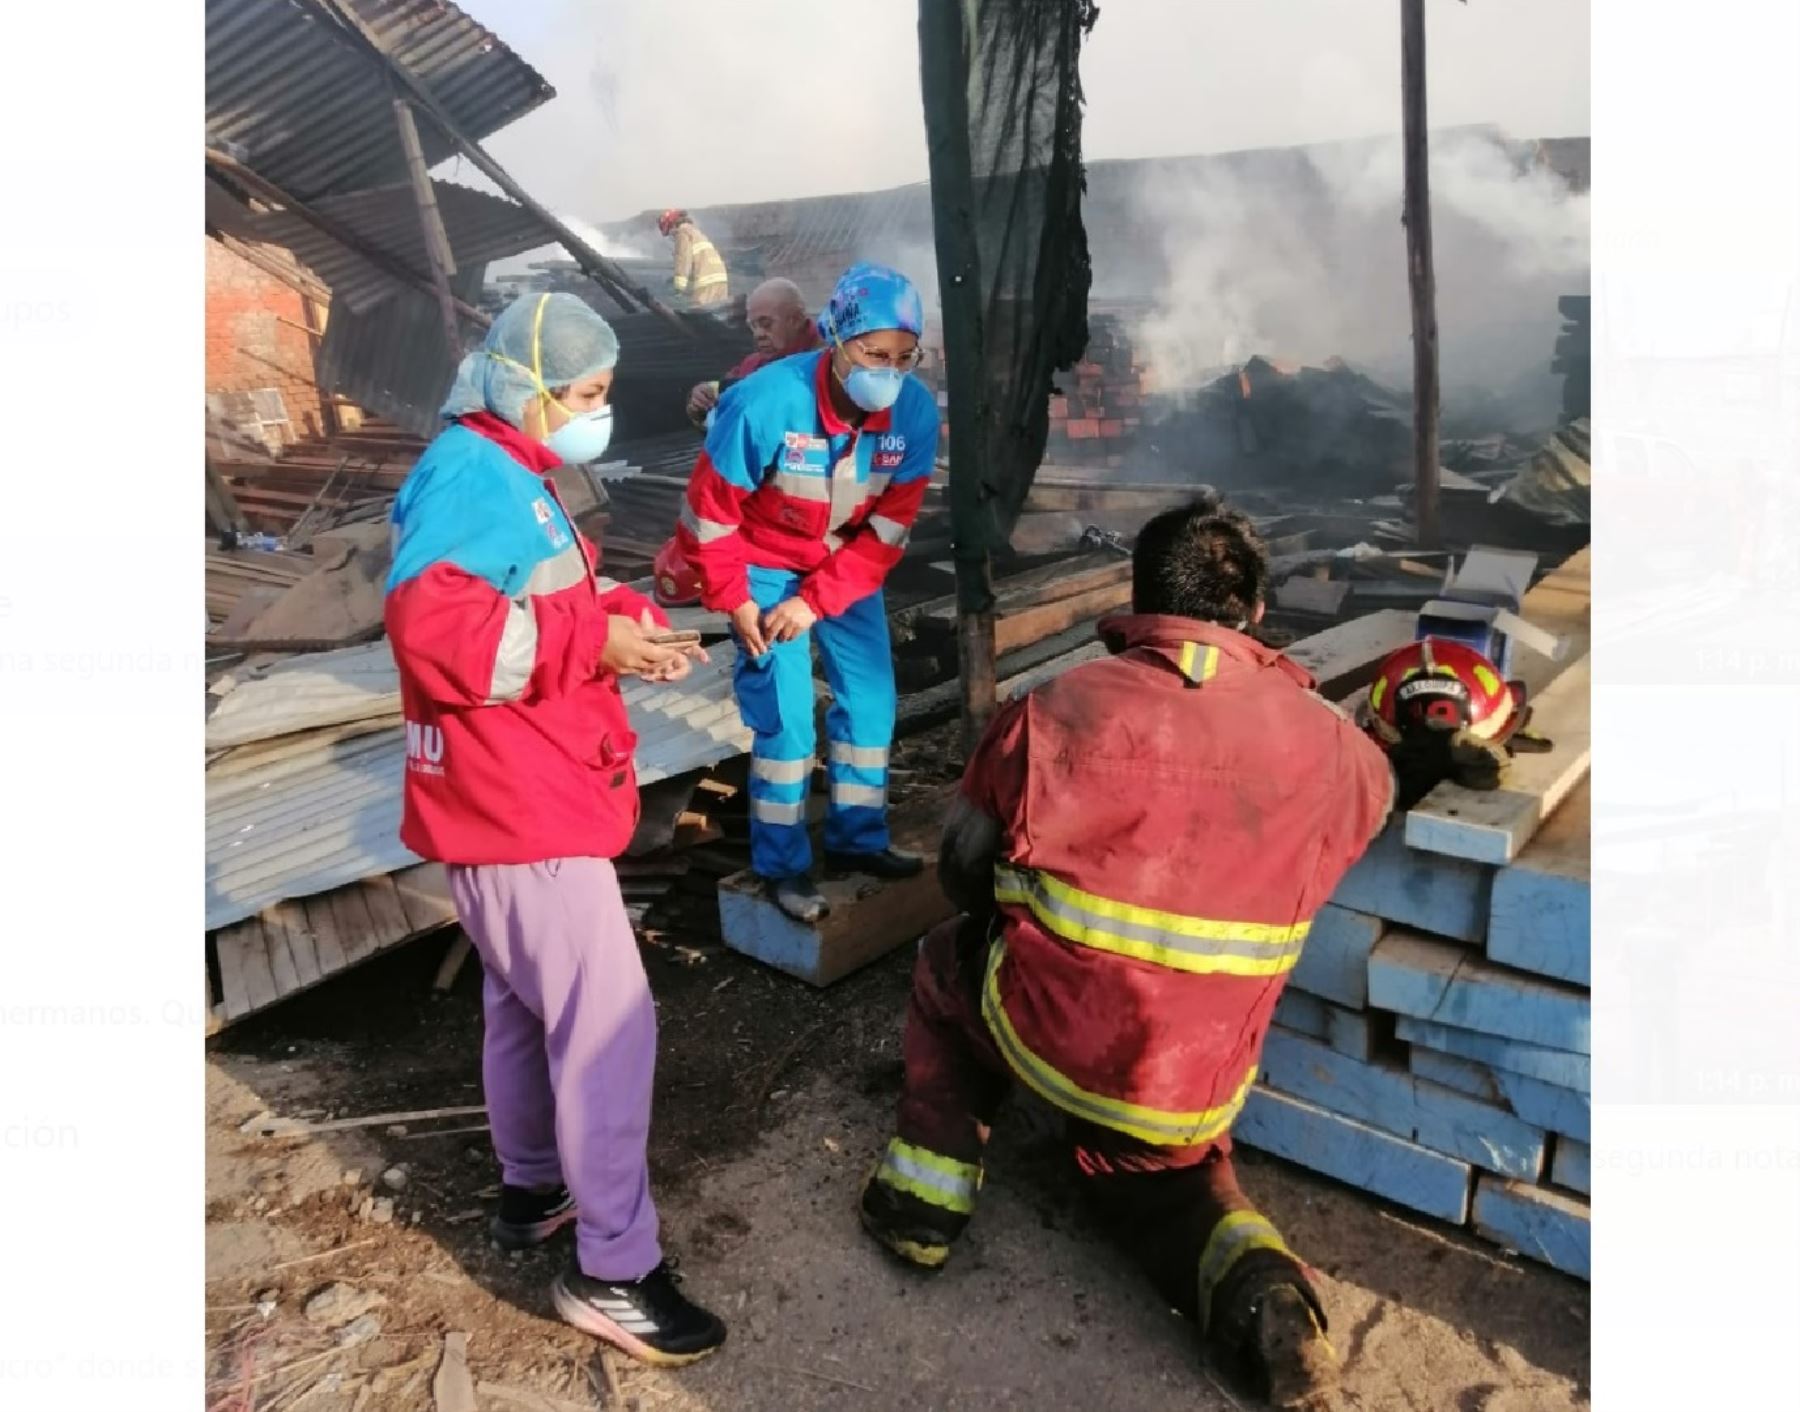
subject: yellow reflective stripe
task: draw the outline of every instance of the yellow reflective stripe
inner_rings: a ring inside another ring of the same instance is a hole
[[[1218,1285],[1242,1256],[1259,1249],[1275,1250],[1292,1258],[1292,1254],[1272,1224],[1254,1210],[1233,1211],[1223,1217],[1213,1229],[1204,1248],[1198,1267],[1199,1318],[1204,1331],[1209,1319],[1212,1296]]]
[[[1382,699],[1384,695],[1387,682],[1385,677],[1378,679],[1371,688],[1368,700],[1370,707],[1378,710]]]
[[[1211,679],[1216,673],[1220,654],[1217,646],[1203,646],[1194,642],[1187,642],[1182,645],[1179,661],[1180,670],[1191,682],[1202,683]]]
[[[1215,1139],[1227,1131],[1243,1105],[1258,1070],[1252,1065],[1233,1096],[1225,1103],[1212,1109],[1193,1112],[1159,1110],[1086,1091],[1030,1051],[1015,1031],[1000,999],[997,975],[1005,954],[1005,942],[997,940],[992,946],[982,998],[983,1017],[1003,1056],[1021,1081],[1057,1108],[1149,1143],[1168,1146],[1190,1146]]]
[[[1021,870],[1002,864],[995,869],[995,897],[998,902],[1022,905],[1049,931],[1071,942],[1189,973],[1267,976],[1283,974],[1297,965],[1311,922],[1303,921],[1286,926],[1188,916],[1129,904],[1083,891],[1038,870]]]
[[[968,1215],[973,1211],[974,1197],[981,1184],[982,1170],[978,1165],[960,1162],[896,1138],[891,1141],[875,1176],[883,1184],[960,1215]]]
[[[725,271],[701,276],[693,281],[696,288],[727,282],[729,275]]]
[[[1500,689],[1501,683],[1495,674],[1483,665],[1475,665],[1474,674],[1484,690],[1490,693],[1497,693]]]

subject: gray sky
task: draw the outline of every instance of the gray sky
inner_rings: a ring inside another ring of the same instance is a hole
[[[915,5],[905,0],[458,0],[530,62],[559,90],[553,102],[492,138],[491,150],[534,194],[561,211],[600,223],[666,205],[694,206],[868,189],[925,178],[927,169],[918,84]],[[1182,154],[1299,143],[1398,130],[1398,5],[1392,0],[1102,0],[1100,19],[1084,53],[1085,151],[1092,158]],[[1492,122],[1518,138],[1589,133],[1589,5],[1586,0],[1429,0],[1428,79],[1433,126]]]

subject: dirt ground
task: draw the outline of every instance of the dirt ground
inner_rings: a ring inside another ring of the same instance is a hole
[[[980,1213],[943,1275],[926,1278],[892,1265],[856,1227],[857,1186],[885,1138],[900,1075],[898,1037],[911,957],[904,951],[821,994],[710,944],[645,947],[662,1028],[651,1164],[666,1237],[696,1295],[727,1318],[731,1339],[718,1357],[678,1373],[656,1373],[610,1359],[618,1392],[594,1391],[595,1345],[553,1318],[546,1287],[569,1250],[565,1234],[546,1251],[508,1258],[487,1245],[483,1224],[499,1178],[478,1116],[297,1137],[257,1137],[242,1127],[266,1113],[312,1120],[479,1104],[479,969],[472,962],[448,996],[429,987],[445,941],[417,943],[231,1029],[209,1045],[207,1203],[209,1409],[220,1412],[425,1412],[445,1333],[464,1331],[482,1412],[614,1405],[649,1412],[759,1412],[764,1409],[1224,1408],[1236,1405],[1207,1375],[1189,1328],[1165,1308],[1086,1221],[1042,1119],[1016,1104],[999,1125]],[[1439,1412],[1555,1412],[1588,1406],[1588,1289],[1272,1159],[1244,1155],[1242,1181],[1296,1248],[1320,1268],[1351,1407]],[[315,1323],[302,1312],[315,1292],[337,1283],[338,1314]]]

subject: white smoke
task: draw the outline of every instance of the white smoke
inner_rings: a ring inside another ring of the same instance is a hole
[[[631,240],[615,239],[590,222],[564,212],[558,214],[558,220],[602,257],[609,259],[653,259],[666,256],[668,251],[639,246]]]
[[[1156,306],[1133,335],[1165,388],[1193,387],[1255,353],[1316,364],[1335,354],[1404,391],[1410,381],[1410,315],[1403,225],[1401,145],[1397,139],[1294,151],[1289,160],[1209,162],[1161,174],[1137,196],[1141,218],[1161,229],[1166,275]],[[1589,290],[1589,201],[1547,168],[1517,166],[1505,147],[1487,133],[1446,133],[1433,136],[1431,182],[1441,373],[1447,417],[1460,407],[1523,431],[1554,418],[1559,385],[1548,369],[1558,328],[1557,296]],[[1104,273],[1105,249],[1096,248],[1097,273]]]

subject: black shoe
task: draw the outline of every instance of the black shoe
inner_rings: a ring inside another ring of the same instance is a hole
[[[823,918],[829,911],[828,904],[809,877],[804,876],[772,880],[769,884],[769,892],[782,911],[799,921],[810,924]]]
[[[686,1298],[678,1288],[680,1277],[667,1259],[643,1278],[628,1282],[608,1282],[589,1277],[572,1264],[552,1285],[552,1297],[558,1314],[571,1325],[615,1347],[641,1362],[662,1368],[689,1364],[715,1351],[726,1340],[726,1327],[717,1317]]]
[[[830,869],[841,872],[857,872],[884,879],[902,879],[918,875],[924,868],[924,858],[890,848],[878,852],[866,853],[825,852],[825,862]]]
[[[490,1223],[490,1233],[496,1244],[506,1251],[518,1251],[540,1246],[562,1227],[575,1221],[577,1214],[574,1201],[566,1187],[560,1186],[549,1192],[537,1192],[517,1186],[502,1185],[499,1210]]]

